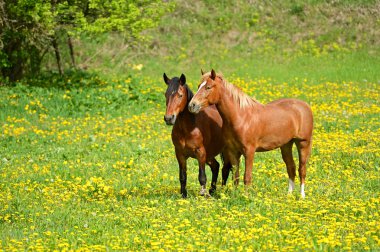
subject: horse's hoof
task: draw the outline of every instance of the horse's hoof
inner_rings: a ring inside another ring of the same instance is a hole
[[[182,197],[183,198],[187,198],[187,192],[186,191],[181,193]]]
[[[209,194],[212,195],[216,192],[216,188],[210,188],[209,190]]]
[[[203,187],[200,191],[200,195],[202,196],[206,196],[204,195],[207,194],[206,188],[205,190]]]
[[[210,197],[210,195],[205,188],[202,188],[200,192],[200,195],[206,197]]]

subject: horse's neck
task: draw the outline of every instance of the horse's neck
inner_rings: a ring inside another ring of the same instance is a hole
[[[233,103],[233,101],[227,97],[224,98],[219,101],[216,105],[217,108],[223,121],[223,125],[229,125],[236,121],[236,120],[238,117],[238,111],[239,106]]]
[[[246,111],[244,110],[248,109],[252,111],[252,112],[257,111],[262,104],[258,103],[248,108],[249,107],[242,108],[237,100],[234,99],[229,91],[225,88],[223,89],[225,90],[221,90],[221,94],[220,101],[216,105],[219,112],[223,120],[223,124],[226,125],[233,125],[237,123],[242,123],[239,119],[245,116],[246,115]]]

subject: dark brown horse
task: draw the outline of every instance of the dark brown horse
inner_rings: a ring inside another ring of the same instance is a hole
[[[235,171],[235,184],[238,184],[239,174],[239,162],[242,154],[245,159],[245,168],[244,181],[245,185],[251,184],[252,170],[254,156],[255,152],[267,151],[280,148],[283,159],[286,165],[289,178],[289,192],[294,191],[294,181],[296,173],[296,168],[292,154],[292,146],[294,142],[297,146],[299,157],[299,175],[301,183],[301,196],[305,198],[305,191],[306,163],[311,152],[312,135],[313,127],[313,118],[311,109],[305,102],[294,99],[280,99],[264,105],[246,95],[240,89],[229,83],[220,75],[213,70],[203,75],[197,92],[189,104],[189,110],[194,113],[199,113],[202,109],[215,104],[223,120],[223,135],[225,143],[224,155],[228,157]],[[228,177],[229,170],[223,170],[223,184],[225,184]]]
[[[163,79],[168,86],[165,94],[166,100],[166,113],[164,117],[166,124],[170,125],[174,125],[172,131],[172,139],[175,149],[176,156],[179,166],[179,175],[181,186],[181,193],[183,197],[187,197],[186,183],[187,179],[187,171],[186,162],[189,157],[197,159],[199,164],[199,180],[201,187],[201,196],[207,193],[205,188],[206,184],[205,163],[209,165],[212,171],[212,179],[210,193],[213,193],[216,189],[216,184],[219,171],[219,164],[215,158],[222,150],[224,146],[222,135],[222,120],[215,106],[211,106],[196,115],[190,113],[187,108],[189,102],[192,98],[193,94],[187,85],[185,75],[181,74],[180,78],[176,77],[169,79],[164,72]],[[228,166],[227,162],[224,164]]]

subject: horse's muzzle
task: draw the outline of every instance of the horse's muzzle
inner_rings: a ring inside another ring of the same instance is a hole
[[[164,119],[167,125],[174,125],[174,124],[176,120],[176,115],[166,115],[165,114]]]
[[[198,104],[193,103],[195,102],[190,102],[188,106],[188,108],[191,113],[195,113],[195,114],[199,112],[201,110],[201,106]]]

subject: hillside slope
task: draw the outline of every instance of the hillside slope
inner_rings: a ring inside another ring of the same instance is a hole
[[[278,1],[216,1],[202,0],[190,1],[178,0],[174,11],[164,16],[158,28],[144,32],[150,39],[150,43],[127,45],[119,35],[111,34],[95,39],[77,40],[77,48],[81,48],[78,54],[82,67],[97,70],[105,74],[120,75],[139,72],[151,76],[161,76],[164,71],[177,75],[182,72],[187,73],[193,78],[198,78],[200,70],[215,67],[228,74],[237,74],[250,77],[263,76],[284,80],[298,76],[318,79],[322,76],[328,79],[363,79],[378,80],[377,74],[380,70],[376,63],[380,52],[380,0],[344,1],[322,1],[318,0],[296,1],[292,0]],[[352,75],[353,71],[359,71],[358,75]]]

